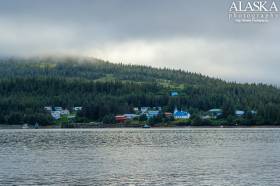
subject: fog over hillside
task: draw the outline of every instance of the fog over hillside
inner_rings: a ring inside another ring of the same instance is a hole
[[[280,30],[279,20],[274,20],[264,24],[238,24],[228,20],[228,11],[232,0],[198,1],[192,0],[188,1],[182,0],[170,1],[166,0],[142,1],[133,0],[105,1],[91,0],[77,1],[73,0],[47,1],[28,0],[22,1],[12,0],[6,1],[0,0],[0,56],[7,56],[69,55],[87,56],[99,58],[117,63],[127,63],[148,65],[158,67],[166,67],[196,72],[233,81],[246,82],[263,82],[271,84],[280,84],[278,73],[280,66],[279,39],[278,34]]]

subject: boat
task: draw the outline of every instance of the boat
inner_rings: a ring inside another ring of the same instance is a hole
[[[22,129],[28,129],[29,128],[28,124],[23,124],[22,127]]]
[[[146,124],[142,127],[145,128],[152,128],[148,125]]]
[[[39,128],[39,124],[36,122],[34,126],[35,129],[38,129]]]

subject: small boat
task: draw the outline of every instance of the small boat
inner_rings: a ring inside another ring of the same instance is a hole
[[[29,128],[28,124],[23,124],[22,129],[29,129]]]
[[[145,128],[152,128],[148,125],[146,124],[142,127]]]
[[[39,129],[39,124],[36,122],[34,126],[35,129]]]

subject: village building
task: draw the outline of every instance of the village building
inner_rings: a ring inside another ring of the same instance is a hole
[[[257,113],[257,111],[253,110],[251,110],[251,114],[254,115],[258,114]]]
[[[164,115],[166,118],[169,118],[173,116],[174,115],[170,112],[165,112]]]
[[[157,107],[140,107],[140,110],[138,107],[134,107],[134,109],[133,109],[136,113],[147,114],[149,110],[150,111],[161,111],[162,109],[163,108],[159,106]]]
[[[140,109],[141,113],[146,113],[149,109],[149,107],[141,107]]]
[[[62,111],[64,109],[61,107],[54,107],[54,110],[57,111]]]
[[[65,109],[60,111],[59,111],[61,115],[69,115],[70,113],[71,112],[67,109]]]
[[[80,106],[76,107],[73,107],[74,112],[75,111],[79,111],[82,110],[82,107]]]
[[[202,119],[211,119],[212,117],[208,115],[204,115],[206,116],[201,116]]]
[[[223,113],[222,109],[213,108],[215,109],[211,109],[208,111],[209,115],[211,118],[215,118],[215,119],[223,114]]]
[[[60,111],[51,111],[51,116],[55,119],[57,120],[61,118],[61,114]]]
[[[146,115],[148,119],[155,117],[157,117],[159,115],[160,111],[156,110],[151,110],[147,112]]]
[[[240,110],[236,110],[235,113],[236,116],[240,117],[244,115],[245,113],[245,111]]]
[[[116,122],[119,123],[123,123],[127,120],[126,116],[122,115],[116,115],[115,118]]]
[[[50,106],[46,106],[45,105],[44,110],[48,111],[52,111],[52,107]]]
[[[152,107],[151,110],[156,110],[161,111],[163,109],[160,107]]]
[[[128,119],[133,119],[139,117],[139,115],[135,114],[125,114],[122,116],[124,116]]]
[[[177,110],[177,108],[175,108],[173,115],[175,119],[189,119],[191,115],[189,115],[191,114],[185,111],[180,110],[182,111]]]
[[[178,92],[174,91],[173,91],[169,94],[172,96],[178,96]]]
[[[134,107],[133,110],[135,112],[139,112],[139,108],[138,107]]]

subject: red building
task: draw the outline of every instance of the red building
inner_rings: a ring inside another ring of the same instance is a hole
[[[127,117],[123,115],[119,115],[115,116],[115,119],[117,123],[124,123],[126,121]]]

